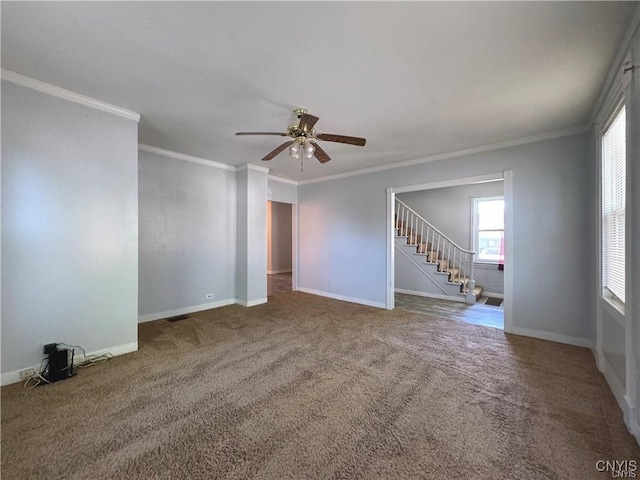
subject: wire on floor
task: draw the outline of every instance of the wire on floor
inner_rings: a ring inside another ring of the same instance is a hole
[[[63,343],[57,343],[72,350],[72,357],[71,364],[66,367],[65,370],[69,369],[73,372],[73,368],[81,368],[90,367],[99,363],[112,359],[114,356],[109,352],[99,355],[87,355],[85,349],[78,345],[71,345]],[[24,384],[24,388],[30,389],[35,387],[44,383],[49,384],[51,383],[45,376],[48,366],[48,356],[42,359],[39,367],[35,369],[33,374],[27,378]],[[76,348],[82,351],[83,356],[83,360],[76,364],[75,363],[75,350]]]

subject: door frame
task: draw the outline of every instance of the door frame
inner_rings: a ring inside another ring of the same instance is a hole
[[[504,180],[503,191],[505,205],[504,220],[505,231],[504,236],[505,240],[504,287],[504,329],[505,333],[511,333],[513,328],[513,221],[513,174],[511,170],[484,175],[459,178],[448,180],[408,186],[386,188],[386,242],[387,250],[386,255],[387,259],[386,278],[386,308],[390,310],[395,308],[395,234],[393,226],[393,221],[395,214],[395,198],[396,194],[416,191],[450,187],[500,180]]]

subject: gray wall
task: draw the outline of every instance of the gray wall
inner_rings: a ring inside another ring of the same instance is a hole
[[[268,223],[269,221],[267,248],[268,248],[267,271],[275,273],[287,271],[291,271],[292,265],[292,205],[284,203],[270,201],[268,204]]]
[[[44,343],[57,342],[80,345],[89,352],[137,342],[138,210],[137,187],[137,123],[2,81],[2,373],[8,372],[39,364]]]
[[[585,300],[585,292],[595,287],[590,246],[591,238],[594,234],[591,205],[595,194],[594,163],[587,153],[588,135],[580,134],[444,160],[322,182],[306,184],[299,187],[299,222],[300,236],[299,283],[300,287],[379,304],[385,303],[386,247],[386,187],[398,187],[494,173],[507,170],[513,171],[514,271],[513,326],[584,338],[588,337],[595,310],[589,300]]]
[[[195,309],[206,304],[235,300],[235,172],[190,162],[176,160],[151,153],[139,151],[139,206],[140,210],[139,267],[139,314],[142,321],[163,317],[165,312],[183,309]],[[213,298],[207,299],[207,294],[213,294]]]
[[[270,177],[268,179],[268,199],[277,202],[292,204],[298,204],[298,186],[277,180]]]
[[[463,248],[471,249],[471,198],[503,195],[503,181],[484,183],[418,191],[398,194],[397,198],[402,201]]]
[[[418,191],[398,194],[397,198],[402,201],[459,245],[466,249],[472,249],[471,230],[472,204],[471,198],[478,197],[497,196],[503,194],[503,181],[492,182]],[[504,272],[498,269],[496,265],[490,264],[477,264],[475,268],[476,283],[489,293],[504,294]],[[423,282],[416,283],[408,269],[415,269],[414,265],[404,259],[396,262],[395,268],[396,282],[396,288],[413,290],[417,288],[409,288],[409,285],[422,285]],[[427,292],[431,290],[417,290]]]

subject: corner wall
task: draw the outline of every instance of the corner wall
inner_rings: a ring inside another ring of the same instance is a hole
[[[137,349],[138,204],[137,193],[137,122],[119,117],[13,84],[3,80],[2,85],[2,322],[2,384],[19,379],[18,370],[41,364],[44,343],[59,342],[81,346],[88,352],[117,349],[118,354]]]
[[[140,150],[139,157],[139,204],[140,208],[139,271],[139,321],[148,321],[235,303],[236,199],[236,180],[234,171],[168,157]]]

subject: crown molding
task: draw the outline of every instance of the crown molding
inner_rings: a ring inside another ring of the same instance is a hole
[[[251,170],[268,174],[269,170],[269,168],[264,167],[255,165],[253,164],[245,164],[235,167],[235,171]]]
[[[235,167],[214,161],[188,155],[156,147],[143,144],[139,144],[138,149],[142,151],[155,154],[169,158],[203,165],[229,171],[236,171]]]
[[[91,108],[112,114],[136,122],[140,122],[140,114],[99,100],[76,93],[14,72],[6,69],[1,69],[1,77],[2,79],[20,86],[31,89],[76,103]]]
[[[636,31],[640,25],[640,6],[639,4],[634,13],[628,28],[619,46],[615,56],[609,68],[608,74],[604,83],[600,91],[593,109],[590,116],[588,126],[591,127],[595,123],[600,112],[618,75],[625,56],[630,47],[631,43]]]
[[[413,166],[436,161],[480,153],[547,140],[556,138],[584,133],[589,130],[589,126],[585,125],[581,126],[558,130],[521,138],[488,144],[476,147],[433,155],[420,158],[383,165],[339,174],[331,175],[314,179],[299,181],[297,185],[303,185],[328,181],[370,173],[372,173],[410,166]]]
[[[267,179],[271,180],[296,186],[298,186],[299,182],[297,181],[269,174]]]
[[[203,165],[228,171],[237,172],[245,170],[251,170],[269,174],[269,169],[268,168],[251,164],[246,164],[238,166],[229,165],[211,160],[206,159],[156,147],[144,144],[138,144],[138,150],[155,154],[169,158]],[[287,179],[281,179],[284,181]]]

